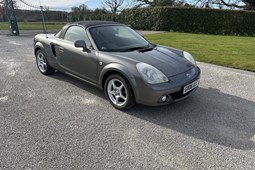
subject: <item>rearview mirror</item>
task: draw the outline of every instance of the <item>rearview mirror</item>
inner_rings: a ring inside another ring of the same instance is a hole
[[[83,51],[88,51],[87,45],[86,44],[84,40],[78,40],[74,42],[74,46],[77,48],[83,48]]]

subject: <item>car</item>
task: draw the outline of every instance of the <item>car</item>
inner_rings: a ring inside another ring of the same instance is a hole
[[[200,77],[200,70],[191,54],[185,51],[169,47],[153,44],[149,42],[141,35],[126,25],[120,23],[108,21],[82,21],[65,25],[57,34],[39,34],[34,37],[34,51],[37,66],[40,72],[45,75],[53,74],[57,70],[78,79],[102,89],[112,106],[120,110],[127,110],[137,103],[150,106],[158,106],[165,105],[183,100],[195,92],[199,85]]]

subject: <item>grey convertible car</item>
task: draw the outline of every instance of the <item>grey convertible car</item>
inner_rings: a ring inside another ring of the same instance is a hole
[[[199,84],[200,74],[200,70],[190,53],[173,48],[152,44],[145,40],[143,37],[126,25],[114,22],[102,21],[84,21],[65,25],[61,31],[54,35],[39,34],[34,37],[34,51],[36,58],[36,63],[40,72],[45,75],[53,74],[57,70],[84,81],[104,90],[106,96],[110,103],[116,108],[122,110],[128,109],[136,103],[153,106],[163,105],[182,100],[191,95],[197,88]]]

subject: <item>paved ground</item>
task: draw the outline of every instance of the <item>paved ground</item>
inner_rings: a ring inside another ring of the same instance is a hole
[[[254,169],[255,165],[255,74],[248,72],[220,67],[202,63],[198,63],[202,70],[202,76],[200,89],[191,98],[182,102],[163,107],[154,108],[138,105],[131,110],[126,112],[115,110],[104,97],[103,92],[91,86],[60,73],[48,77],[40,74],[36,67],[32,46],[32,38],[28,36],[10,37],[0,35],[0,170],[18,169],[97,169],[171,169]]]

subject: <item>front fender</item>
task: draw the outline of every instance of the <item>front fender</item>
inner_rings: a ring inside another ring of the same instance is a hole
[[[36,52],[39,50],[37,49],[40,49],[44,51],[45,51],[44,45],[40,42],[36,42],[34,46],[34,53],[36,56]]]
[[[99,87],[103,89],[104,85],[104,80],[106,77],[104,76],[108,76],[109,73],[113,72],[117,72],[123,75],[129,82],[133,90],[137,86],[136,83],[134,75],[130,70],[130,67],[128,67],[118,63],[112,63],[107,65],[101,70],[99,77]]]

